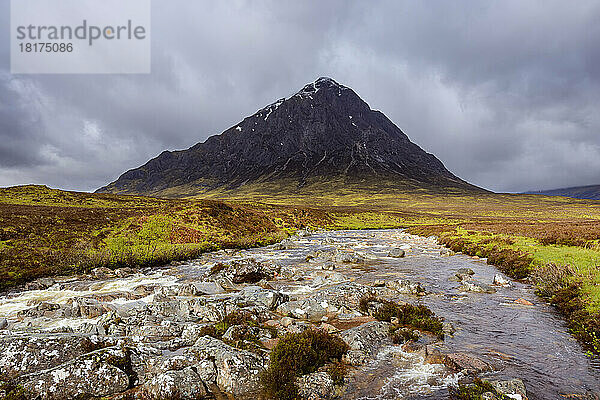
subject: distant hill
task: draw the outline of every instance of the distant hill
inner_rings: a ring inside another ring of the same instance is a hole
[[[329,78],[319,78],[290,97],[281,99],[267,106],[218,135],[211,136],[204,142],[182,151],[165,151],[142,166],[126,172],[115,181],[102,188],[98,192],[153,195],[170,197],[189,196],[217,191],[230,192],[242,187],[259,192],[275,187],[286,191],[305,190],[313,184],[321,186],[334,182],[340,187],[351,185],[370,191],[384,190],[388,193],[395,188],[412,188],[459,191],[484,191],[451,174],[435,156],[426,152],[413,142],[381,112],[372,109],[351,89],[340,84]]]
[[[583,199],[600,200],[600,185],[591,185],[585,186],[574,187],[555,189],[543,191],[535,191],[527,192],[524,194],[538,194],[552,196],[561,196],[574,198],[579,199]]]

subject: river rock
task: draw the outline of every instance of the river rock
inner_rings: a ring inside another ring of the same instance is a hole
[[[350,249],[338,249],[334,248],[332,249],[323,249],[315,251],[309,252],[305,260],[310,261],[314,259],[321,260],[326,262],[347,263],[355,263],[359,264],[365,262],[365,258]]]
[[[400,248],[393,248],[391,249],[390,249],[387,255],[388,257],[401,258],[405,256],[405,250],[404,250]]]
[[[363,297],[377,296],[377,289],[372,287],[355,282],[346,282],[333,286],[326,286],[312,293],[311,298],[321,302],[326,301],[330,306],[334,306],[341,310],[342,307],[358,309],[360,301]]]
[[[461,280],[468,279],[472,276],[474,275],[474,271],[470,268],[461,268],[456,271],[455,276]]]
[[[489,285],[475,281],[465,280],[459,290],[467,292],[482,293],[495,293],[497,289],[495,289]]]
[[[287,238],[274,245],[275,250],[281,250],[294,249],[299,247],[297,243],[292,240],[291,238]]]
[[[51,317],[56,318],[65,316],[65,309],[61,307],[61,305],[54,303],[42,302],[33,307],[28,309],[22,310],[17,313],[17,316],[21,319],[25,317],[39,318],[40,317]]]
[[[213,268],[214,274],[218,276],[221,275],[231,280],[234,284],[249,283],[255,283],[263,279],[273,279],[274,273],[270,267],[270,265],[257,261],[250,257],[249,259],[233,260],[227,263],[216,264]]]
[[[100,397],[107,396],[127,390],[129,383],[129,379],[126,373],[120,369],[104,361],[97,361],[93,358],[89,358],[72,362],[28,377],[24,380],[20,380],[26,392],[33,398],[53,400],[59,400],[79,397]]]
[[[154,302],[147,306],[148,311],[153,315],[180,321],[186,321],[195,322],[199,321],[210,322],[217,322],[223,319],[227,312],[225,299],[219,299],[200,297],[193,297],[191,298],[182,298],[175,300],[170,300]]]
[[[248,305],[262,305],[271,310],[275,310],[280,305],[288,301],[289,300],[289,296],[278,291],[268,289],[264,289],[258,286],[248,286],[243,288],[239,294],[237,306],[243,306]]]
[[[169,340],[181,336],[183,329],[181,325],[171,322],[173,321],[164,320],[158,325],[150,325],[134,326],[127,330],[128,336],[130,336],[136,341],[150,343]]]
[[[339,272],[335,272],[331,270],[322,270],[320,271],[316,271],[310,274],[310,276],[312,279],[311,286],[316,286],[329,285],[343,282],[349,279]]]
[[[510,379],[512,380],[501,381],[497,380],[489,382],[496,391],[517,400],[527,400],[527,394],[525,385],[522,380],[518,379]]]
[[[7,328],[8,324],[7,319],[5,318],[0,318],[0,330],[3,330]]]
[[[91,275],[94,279],[103,280],[111,279],[116,277],[116,275],[113,270],[110,269],[105,267],[99,267],[92,269],[91,274]]]
[[[322,320],[320,319],[328,313],[337,311],[336,307],[331,305],[325,301],[319,301],[313,298],[308,298],[308,299],[286,302],[277,307],[277,312],[285,316],[290,316],[299,319],[304,319],[316,322]]]
[[[527,300],[522,298],[519,298],[514,301],[514,303],[515,303],[528,306],[532,306],[535,305],[531,302]]]
[[[508,286],[510,283],[510,281],[505,277],[501,274],[495,274],[493,282],[494,285],[501,286]]]
[[[9,376],[35,372],[43,369],[52,368],[88,352],[93,345],[90,340],[84,337],[72,336],[21,337],[14,337],[10,336],[0,340],[0,375]]]
[[[451,353],[445,355],[443,359],[443,363],[449,368],[456,371],[463,371],[468,374],[478,374],[478,373],[491,371],[492,369],[490,365],[484,361],[472,355],[464,353]]]
[[[100,316],[106,312],[110,310],[103,304],[97,300],[89,298],[77,298],[71,301],[71,317],[91,318],[95,318]]]
[[[335,388],[334,383],[330,375],[326,372],[314,372],[316,373],[307,374],[296,379],[296,383],[298,387],[298,392],[299,398],[309,400],[325,400],[335,398]]]
[[[212,295],[225,293],[224,288],[216,282],[194,282],[182,286],[179,290],[178,295],[181,296],[195,296]]]
[[[399,293],[403,294],[420,295],[425,295],[425,290],[419,282],[413,283],[408,280],[400,279],[398,280],[391,280],[385,282],[385,287],[394,290]]]
[[[265,368],[262,358],[255,354],[248,351],[237,349],[228,345],[217,339],[207,336],[198,339],[191,349],[199,360],[208,360],[213,362],[216,372],[216,378],[214,383],[223,391],[237,397],[242,397],[247,396],[259,390],[259,373]]]
[[[321,269],[325,270],[332,271],[336,269],[336,267],[335,263],[331,262],[325,262],[321,267]]]
[[[52,286],[56,283],[54,279],[50,277],[45,277],[47,278],[40,278],[33,281],[25,284],[25,290],[43,290],[48,288]]]
[[[207,390],[201,378],[193,367],[187,367],[180,370],[171,370],[153,377],[150,382],[145,385],[145,393],[152,399],[170,399],[193,400],[204,397],[208,394]]]
[[[259,327],[254,327],[243,325],[234,325],[229,327],[222,337],[223,341],[234,342],[251,338],[258,338],[261,333]]]
[[[347,330],[341,333],[342,339],[347,343],[350,348],[349,352],[344,356],[347,362],[353,365],[361,365],[370,357],[374,355],[381,347],[387,344],[391,344],[391,340],[389,336],[389,331],[391,324],[385,322],[373,321]]]

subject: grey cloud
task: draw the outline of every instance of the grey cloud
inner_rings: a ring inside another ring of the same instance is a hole
[[[191,2],[181,1],[153,2],[152,49],[152,75],[8,75],[8,43],[0,42],[0,185],[36,182],[71,189],[92,190],[114,179],[127,169],[138,166],[165,149],[185,148],[220,132],[275,99],[286,96],[318,76],[327,75],[355,89],[371,106],[384,112],[417,143],[440,158],[453,172],[472,182],[494,190],[511,191],[600,183],[600,118],[597,112],[600,106],[600,5],[593,1],[566,2],[553,1],[457,2],[435,1],[277,1]],[[8,0],[0,0],[0,30],[8,37]]]

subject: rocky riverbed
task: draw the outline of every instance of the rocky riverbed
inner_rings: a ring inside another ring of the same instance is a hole
[[[226,250],[207,254],[199,259],[147,270],[94,270],[90,276],[42,279],[27,285],[26,289],[0,296],[0,376],[15,385],[21,385],[29,398],[64,399],[78,396],[145,399],[258,398],[261,392],[260,375],[269,363],[270,352],[283,335],[319,328],[342,338],[350,347],[343,360],[348,367],[344,383],[335,382],[327,371],[319,371],[296,379],[301,397],[311,399],[345,398],[350,399],[447,398],[450,388],[479,376],[489,381],[497,391],[515,399],[596,398],[600,390],[600,366],[586,356],[552,308],[536,298],[531,287],[508,279],[483,261],[452,253],[437,244],[435,239],[413,236],[397,230],[303,233],[274,246],[242,251]],[[378,321],[360,306],[361,299],[372,297],[427,306],[444,320],[444,340],[423,332],[403,344],[392,344],[389,322]]]

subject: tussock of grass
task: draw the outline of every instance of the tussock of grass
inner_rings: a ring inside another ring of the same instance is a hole
[[[436,316],[430,309],[423,305],[399,304],[392,301],[381,299],[374,297],[365,297],[360,300],[359,308],[361,312],[371,315],[378,320],[388,322],[397,321],[391,331],[392,338],[398,342],[402,339],[411,339],[415,337],[408,332],[400,330],[400,328],[416,329],[425,332],[431,333],[443,340],[444,337],[442,320]]]
[[[347,344],[340,338],[321,330],[308,329],[301,333],[288,334],[282,338],[271,352],[269,366],[261,376],[264,394],[267,398],[281,400],[296,399],[298,395],[298,389],[295,383],[296,377],[315,372],[328,363],[337,363],[331,365],[328,370],[335,381],[340,382],[346,369],[339,363],[342,357],[349,349]]]
[[[0,392],[5,394],[0,398],[3,400],[27,400],[28,398],[23,387],[12,382],[8,381],[0,380]]]
[[[486,381],[476,378],[473,383],[469,384],[462,384],[457,387],[459,388],[451,388],[450,393],[450,399],[455,400],[481,400],[483,393],[492,393],[495,397],[495,399],[502,400],[509,400],[512,398],[496,391],[490,383]]]

